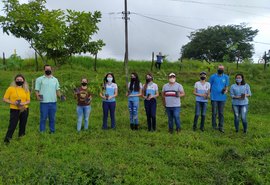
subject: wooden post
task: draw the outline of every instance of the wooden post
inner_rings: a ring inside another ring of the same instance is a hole
[[[7,67],[6,64],[5,53],[3,51],[3,61],[4,69],[6,72]]]
[[[37,53],[35,51],[35,70],[38,71],[38,62]]]
[[[266,70],[267,59],[266,50],[263,57],[264,61],[264,70]]]
[[[153,70],[154,60],[154,52],[152,52],[152,58],[151,71]]]
[[[95,53],[95,57],[94,66],[94,70],[96,73],[97,69],[97,53]]]

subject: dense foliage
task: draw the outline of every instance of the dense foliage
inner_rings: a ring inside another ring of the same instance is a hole
[[[205,29],[200,29],[197,31],[191,33],[188,37],[191,41],[181,48],[182,58],[197,59],[204,59],[209,62],[213,62],[217,61],[221,62],[224,61],[228,61],[233,62],[240,59],[249,59],[252,57],[254,50],[253,46],[251,43],[258,32],[258,30],[254,30],[253,31],[251,27],[247,27],[243,24],[239,25],[230,25],[224,26],[216,25],[218,26],[209,27]]]
[[[25,39],[30,45],[40,56],[45,63],[48,59],[52,59],[58,62],[63,62],[72,55],[80,53],[84,53],[97,54],[104,44],[102,40],[93,41],[92,38],[93,34],[97,33],[98,29],[97,25],[100,21],[101,13],[97,11],[93,13],[89,12],[82,12],[70,10],[65,11],[60,9],[56,10],[49,10],[46,6],[46,0],[37,0],[29,1],[29,3],[20,4],[18,0],[3,0],[4,6],[3,11],[5,15],[0,17],[0,27],[2,27],[4,33],[13,35],[16,37]]]

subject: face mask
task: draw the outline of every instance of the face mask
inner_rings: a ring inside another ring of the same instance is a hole
[[[238,83],[241,83],[242,81],[242,79],[236,79],[237,84]]]
[[[46,70],[45,73],[47,75],[51,75],[52,71],[50,70]]]
[[[84,82],[80,84],[83,86],[87,86],[87,84],[88,83]]]
[[[201,80],[205,80],[207,78],[205,77],[200,77]]]
[[[22,81],[16,81],[16,85],[19,86],[21,86],[25,83]]]
[[[109,77],[107,79],[108,82],[112,82],[113,78]]]
[[[173,83],[177,80],[175,78],[171,78],[168,80],[172,83]]]
[[[152,81],[152,78],[147,78],[146,81],[148,83]]]
[[[223,74],[224,70],[220,69],[217,70],[218,74]]]

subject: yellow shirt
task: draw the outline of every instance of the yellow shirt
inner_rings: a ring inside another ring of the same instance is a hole
[[[22,87],[16,87],[10,86],[6,91],[4,97],[6,99],[8,99],[12,102],[16,102],[17,100],[21,100],[22,104],[23,103],[27,101],[30,101],[30,94],[29,90],[27,93]],[[19,107],[18,106],[11,104],[10,105],[10,109],[17,109],[18,111]],[[25,108],[29,107],[27,106],[29,105],[25,105]]]

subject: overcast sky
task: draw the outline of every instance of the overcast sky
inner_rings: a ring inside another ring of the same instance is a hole
[[[254,29],[260,30],[254,41],[260,42],[255,44],[255,53],[253,57],[256,63],[258,59],[264,52],[270,50],[270,9],[269,0],[174,0],[128,0],[128,10],[131,11],[129,25],[129,59],[143,59],[150,60],[152,51],[156,53],[160,51],[164,54],[168,56],[169,60],[177,60],[179,57],[180,50],[183,45],[189,42],[188,36],[192,31],[210,26],[218,25],[239,24],[244,22]],[[113,58],[123,60],[124,56],[124,22],[121,13],[124,9],[124,0],[47,0],[47,7],[50,9],[71,9],[83,11],[101,11],[102,15],[102,19],[99,25],[99,33],[93,39],[102,39],[107,44],[99,54],[99,58]],[[29,57],[33,57],[33,51],[24,40],[5,35],[0,31],[0,53],[5,52],[7,56],[11,55],[15,48],[18,55],[24,58]],[[3,4],[1,0],[0,6],[2,15]],[[19,1],[23,3],[29,2],[26,0]]]

